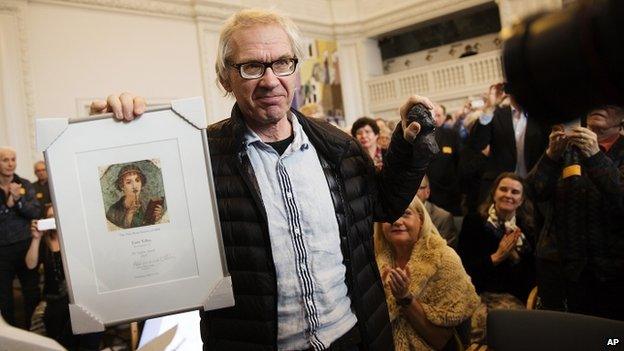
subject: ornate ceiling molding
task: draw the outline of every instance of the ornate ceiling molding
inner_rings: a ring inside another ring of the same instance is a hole
[[[124,11],[135,13],[137,12],[155,15],[188,18],[193,18],[196,12],[190,2],[181,2],[154,0],[29,0],[33,2],[48,3],[66,5],[70,5],[111,10]]]
[[[192,1],[136,0],[29,0],[33,2],[47,3],[100,9],[161,16],[181,18],[208,24],[212,28],[218,30],[225,19],[235,12],[247,6],[243,4],[226,4],[215,1]],[[284,10],[294,20],[305,34],[309,36],[333,37],[334,33],[330,16],[325,19],[315,19],[305,13],[289,13]]]
[[[245,7],[241,5],[224,5],[203,2],[195,5],[196,17],[199,22],[204,22],[215,26],[217,31],[219,30],[224,20],[237,11]],[[304,34],[308,36],[333,37],[334,33],[331,22],[312,19],[304,14],[294,13],[287,13],[299,27]]]
[[[388,8],[366,15],[360,15],[357,20],[341,20],[340,15],[328,10],[328,16],[318,18],[298,10],[293,7],[289,14],[287,9],[283,9],[300,27],[305,34],[310,36],[333,37],[344,37],[359,36],[372,37],[390,32],[452,12],[489,2],[492,0],[430,0],[426,1],[415,1],[411,3]],[[233,13],[245,7],[244,3],[239,2],[234,4],[219,1],[201,0],[194,1],[186,0],[169,1],[163,0],[29,0],[33,2],[53,3],[146,14],[161,16],[169,16],[204,22],[219,27],[221,23]],[[268,0],[266,5],[271,5]],[[258,6],[264,5],[260,2]]]

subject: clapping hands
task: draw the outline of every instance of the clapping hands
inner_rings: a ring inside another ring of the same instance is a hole
[[[408,268],[403,269],[396,267],[386,270],[384,275],[386,284],[388,284],[393,295],[397,300],[409,296],[409,287],[411,280]]]
[[[498,247],[496,252],[491,255],[492,262],[496,265],[504,261],[510,257],[512,257],[515,261],[519,260],[519,256],[515,249],[519,238],[521,237],[522,233],[520,229],[516,228],[515,230],[504,235],[501,239]]]

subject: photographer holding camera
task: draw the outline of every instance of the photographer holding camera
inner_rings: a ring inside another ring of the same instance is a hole
[[[545,222],[537,246],[538,291],[544,308],[585,314],[614,319],[624,320],[624,242],[622,238],[624,223],[621,218],[624,212],[624,137],[620,134],[624,120],[624,108],[617,106],[608,105],[592,110],[587,117],[587,128],[578,126],[566,132],[561,125],[554,126],[550,134],[548,149],[528,177],[527,182],[532,187],[537,201],[548,201]],[[578,153],[578,162],[571,162],[574,153]]]

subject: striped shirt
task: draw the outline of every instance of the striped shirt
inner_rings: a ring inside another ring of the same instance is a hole
[[[257,134],[248,129],[245,138],[247,153],[255,173],[268,219],[269,232],[277,280],[278,350],[303,350],[311,347],[321,351],[356,325],[357,319],[352,311],[345,281],[346,268],[343,263],[343,256],[340,248],[339,229],[328,185],[315,148],[310,142],[297,120],[289,113],[288,117],[292,124],[294,140],[281,157],[272,147],[261,141]]]

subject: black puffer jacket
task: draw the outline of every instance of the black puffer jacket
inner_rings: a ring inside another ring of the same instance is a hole
[[[415,194],[430,158],[426,150],[421,151],[403,140],[400,127],[395,133],[381,173],[376,174],[372,161],[354,139],[327,123],[308,118],[293,110],[303,129],[318,152],[329,186],[340,230],[341,247],[347,272],[346,281],[365,350],[393,350],[392,333],[383,288],[375,261],[372,243],[372,224],[374,220],[393,220],[401,215]],[[244,148],[243,135],[245,128],[239,109],[235,104],[231,118],[210,126],[208,130],[209,146],[223,239],[228,267],[232,279],[235,301],[235,307],[201,313],[201,331],[205,350],[275,350],[277,340],[277,293],[276,276],[269,237],[266,214],[253,170]]]
[[[29,181],[15,174],[10,182],[20,184],[23,190],[23,194],[14,206],[10,208],[6,205],[7,197],[4,191],[0,191],[0,246],[9,245],[22,241],[29,240],[31,236],[30,229],[31,220],[39,218],[41,213],[41,206],[35,197],[35,193],[34,189]]]

